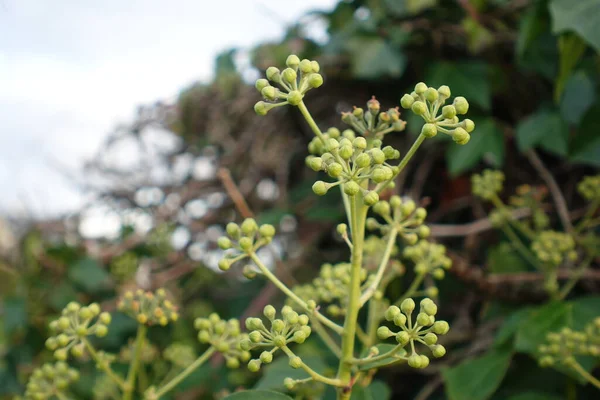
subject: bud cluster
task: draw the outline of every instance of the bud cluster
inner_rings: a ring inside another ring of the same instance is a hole
[[[451,267],[452,263],[451,259],[446,254],[446,249],[444,245],[433,243],[425,240],[421,240],[416,245],[405,248],[403,252],[404,257],[408,258],[414,262],[415,266],[414,270],[415,274],[420,275],[431,274],[436,279],[442,279],[445,275],[445,270],[447,270]]]
[[[557,332],[548,333],[545,344],[539,346],[538,350],[540,354],[539,362],[541,366],[546,367],[558,364],[563,364],[569,366],[575,364],[575,356],[585,356],[600,357],[600,317],[597,317],[581,331],[575,331],[566,327]]]
[[[579,183],[577,188],[579,192],[586,200],[591,201],[596,201],[600,200],[600,174],[595,176],[588,176],[584,177],[582,181]]]
[[[247,350],[242,348],[241,343],[247,339],[247,336],[241,333],[239,320],[235,319],[223,320],[217,313],[211,313],[208,318],[197,318],[193,324],[198,331],[198,339],[201,343],[208,344],[212,346],[226,358],[226,365],[230,368],[239,368],[240,362],[245,362],[249,360],[250,354]]]
[[[192,364],[196,360],[197,356],[196,352],[193,346],[181,343],[173,343],[166,348],[163,352],[163,358],[168,361],[175,366],[180,368],[184,368]]]
[[[565,260],[576,261],[578,256],[575,248],[575,241],[573,237],[566,233],[554,231],[543,231],[535,237],[531,245],[531,248],[538,259],[545,263],[548,263],[555,266],[560,266]]]
[[[246,257],[262,246],[271,242],[276,232],[272,224],[264,224],[259,226],[253,218],[246,218],[241,225],[232,222],[226,225],[227,236],[220,237],[218,241],[218,246],[223,250],[236,250],[227,254],[219,262],[219,268],[224,271],[228,270],[232,264]]]
[[[65,362],[59,361],[54,364],[50,363],[46,363],[41,367],[34,370],[27,384],[25,394],[25,399],[38,400],[42,400],[54,398],[64,398],[66,389],[71,384],[79,379],[79,373],[76,369],[70,368]]]
[[[414,201],[410,199],[403,201],[399,196],[395,195],[390,198],[389,202],[384,200],[380,201],[373,206],[373,211],[384,219],[386,224],[382,225],[374,218],[367,219],[367,228],[372,230],[377,229],[384,235],[388,234],[391,229],[396,229],[399,235],[407,244],[412,245],[416,244],[419,239],[426,239],[430,234],[430,228],[423,224],[427,214],[426,210],[421,207],[417,207]]]
[[[342,121],[350,126],[357,132],[368,139],[377,139],[382,140],[385,134],[395,131],[403,131],[407,123],[400,119],[399,107],[391,108],[384,112],[380,112],[381,110],[380,102],[373,96],[367,103],[367,110],[356,107],[353,108],[352,112],[342,112]]]
[[[354,137],[354,131],[346,130],[341,134],[337,128],[330,128],[322,138],[317,138],[309,145],[309,149],[314,155],[307,157],[306,161],[308,166],[315,171],[324,171],[331,177],[337,180],[334,184],[318,180],[313,186],[314,193],[321,196],[326,194],[331,188],[341,184],[346,195],[351,196],[362,194],[365,204],[371,206],[379,200],[378,190],[385,185],[390,185],[392,180],[399,172],[399,167],[390,165],[387,161],[400,158],[400,152],[389,146],[382,147],[382,140],[376,139],[369,142],[363,137]],[[365,181],[378,185],[371,191]]]
[[[483,199],[488,200],[492,199],[492,198],[502,191],[504,178],[505,180],[504,174],[500,171],[486,169],[480,174],[474,174],[471,179],[472,181],[472,193]]]
[[[78,302],[71,302],[63,309],[61,317],[51,322],[49,326],[53,335],[46,340],[46,347],[54,352],[55,358],[62,361],[67,360],[69,350],[74,357],[82,357],[85,351],[85,346],[82,339],[92,335],[99,337],[103,337],[107,335],[111,317],[109,313],[101,311],[100,307],[97,303],[93,303],[88,306],[82,307]]]
[[[425,121],[420,134],[427,138],[434,137],[439,132],[449,135],[458,144],[465,145],[470,139],[470,133],[474,130],[475,126],[474,122],[469,119],[459,120],[458,115],[462,115],[466,114],[469,108],[469,102],[462,96],[455,97],[451,105],[444,105],[451,95],[450,90],[448,86],[441,86],[437,89],[428,86],[424,83],[420,82],[415,87],[414,91],[409,94],[403,95],[400,102],[402,107],[406,109],[410,109],[415,114],[421,116]],[[441,108],[441,112],[438,116],[438,114]]]
[[[446,350],[443,345],[437,344],[438,339],[438,335],[445,335],[449,330],[449,324],[445,321],[436,321],[437,307],[433,300],[426,298],[421,300],[419,312],[413,323],[412,314],[416,307],[415,301],[409,297],[401,302],[400,308],[396,306],[390,306],[386,311],[384,315],[385,319],[393,323],[397,327],[401,329],[396,333],[386,326],[380,326],[377,331],[378,337],[383,340],[393,337],[401,348],[410,346],[411,352],[407,359],[409,366],[416,368],[426,368],[429,364],[429,358],[425,355],[417,353],[415,344],[420,343],[426,345],[430,350],[433,356],[437,358],[444,357]]]
[[[272,362],[274,353],[279,349],[285,347],[292,342],[301,344],[311,335],[311,329],[309,325],[309,317],[305,314],[299,314],[293,310],[290,306],[284,306],[281,311],[282,319],[276,318],[276,311],[273,306],[267,305],[263,311],[264,316],[269,320],[270,328],[268,329],[260,318],[248,318],[246,321],[246,327],[249,332],[248,338],[241,341],[241,348],[246,351],[258,348],[270,348],[270,350],[265,350],[260,354],[259,358],[250,360],[248,364],[248,369],[253,372],[257,372],[260,368],[262,364],[267,364]],[[303,364],[299,357],[290,357],[290,365],[294,368],[298,368]]]
[[[510,205],[521,208],[529,208],[532,213],[532,222],[535,230],[541,230],[545,229],[549,226],[550,221],[548,216],[542,207],[542,202],[547,194],[547,189],[544,187],[533,187],[527,184],[517,186],[515,195],[510,197]]]
[[[295,55],[289,55],[286,61],[287,68],[282,71],[273,66],[266,69],[266,78],[256,80],[255,87],[266,101],[260,101],[255,104],[254,109],[258,115],[264,115],[273,108],[289,104],[293,106],[298,106],[302,101],[305,94],[311,89],[320,87],[323,83],[323,77],[319,73],[320,67],[317,61],[305,59],[301,60]],[[272,83],[278,86],[270,85]]]
[[[178,320],[179,316],[176,308],[171,301],[167,299],[167,295],[165,289],[158,289],[156,293],[148,292],[139,289],[135,291],[127,291],[119,302],[118,307],[119,311],[123,312],[136,319],[138,323],[149,326],[158,324],[165,327],[169,322],[174,322]]]
[[[117,280],[122,281],[128,280],[134,276],[137,270],[139,260],[136,254],[132,251],[128,251],[111,260],[110,269],[111,273]]]

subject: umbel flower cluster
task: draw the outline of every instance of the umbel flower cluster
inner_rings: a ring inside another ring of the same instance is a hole
[[[138,321],[138,323],[146,325],[153,325],[158,324],[165,327],[169,322],[176,322],[179,316],[174,305],[166,297],[166,291],[160,288],[156,293],[148,292],[138,289],[137,291],[127,291],[118,305],[119,311],[126,313]]]
[[[48,399],[53,397],[58,398],[66,398],[68,388],[71,384],[79,379],[79,371],[69,367],[67,363],[60,361],[53,364],[48,362],[41,367],[34,370],[26,387],[25,395],[25,399],[29,400]]]

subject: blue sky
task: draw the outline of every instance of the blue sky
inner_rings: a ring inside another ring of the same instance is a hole
[[[117,123],[129,121],[137,104],[174,99],[179,89],[196,80],[209,80],[212,72],[214,55],[230,46],[247,47],[262,40],[280,37],[286,24],[312,9],[331,9],[336,0],[228,0],[216,1],[194,0],[94,0],[0,0],[0,189],[0,213],[18,215],[26,212],[41,216],[76,210],[85,199],[63,176],[59,169],[77,171],[85,159],[93,155],[104,137]]]

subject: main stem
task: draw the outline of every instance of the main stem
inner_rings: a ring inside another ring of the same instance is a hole
[[[126,383],[124,390],[123,396],[123,400],[132,400],[132,394],[134,390],[137,373],[141,359],[141,355],[145,340],[146,336],[147,328],[144,324],[139,324],[136,337],[134,354],[129,370]]]
[[[351,197],[351,230],[353,246],[351,254],[351,272],[349,293],[347,309],[342,336],[342,356],[340,360],[337,377],[342,382],[348,386],[338,390],[338,400],[349,400],[351,395],[351,370],[352,366],[351,361],[354,357],[354,350],[358,315],[360,308],[360,297],[361,293],[360,286],[360,274],[362,266],[362,261],[364,240],[365,224],[367,208],[362,201],[362,197],[356,196]]]

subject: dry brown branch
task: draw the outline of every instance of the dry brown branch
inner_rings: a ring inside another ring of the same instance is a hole
[[[448,237],[467,236],[483,232],[494,228],[489,219],[490,218],[482,218],[466,224],[459,224],[455,225],[445,224],[430,224],[428,225],[431,229],[432,236],[437,237]],[[521,219],[529,216],[532,212],[528,209],[524,208],[513,211],[511,215],[513,219]]]
[[[227,193],[232,200],[239,212],[243,218],[252,218],[254,215],[250,209],[244,197],[235,183],[232,178],[229,170],[225,168],[219,168],[217,174],[223,185]]]

